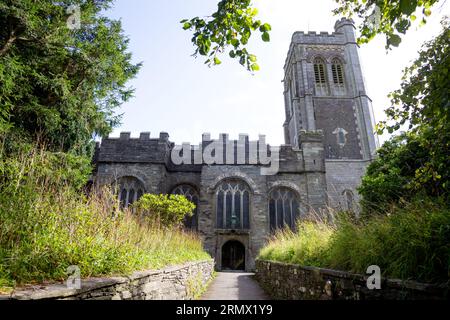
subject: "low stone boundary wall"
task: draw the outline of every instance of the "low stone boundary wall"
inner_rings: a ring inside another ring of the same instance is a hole
[[[368,290],[367,285],[367,276],[334,270],[324,269],[312,267],[305,267],[297,265],[268,261],[256,260],[256,278],[260,285],[273,299],[288,300],[369,300],[377,299],[388,300],[436,299],[448,299],[449,283],[441,286],[410,281],[387,279],[383,278],[381,281],[381,289]]]
[[[0,296],[0,299],[19,300],[36,300],[51,299],[74,300],[180,300],[193,299],[206,285],[213,276],[214,268],[214,260],[206,260],[208,261],[193,262],[178,266],[169,267],[164,269],[139,272],[135,272],[131,276],[123,277],[99,278],[90,278],[81,281],[81,289],[68,289],[65,283],[61,284],[54,284],[46,286],[34,286],[17,290],[7,296]]]

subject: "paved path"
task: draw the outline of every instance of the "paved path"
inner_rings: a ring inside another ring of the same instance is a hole
[[[258,284],[253,278],[254,274],[253,273],[235,272],[218,272],[216,277],[211,284],[206,292],[200,300],[266,300],[270,299],[264,292]]]

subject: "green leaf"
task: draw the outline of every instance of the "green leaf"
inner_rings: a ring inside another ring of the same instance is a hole
[[[253,63],[251,66],[251,70],[254,71],[259,71],[260,69],[259,65],[257,63]]]
[[[405,34],[407,30],[410,26],[411,25],[410,21],[405,19],[398,22],[395,26],[396,30],[401,33]]]
[[[185,22],[183,26],[183,29],[186,30],[190,29],[192,25],[191,24],[190,22]]]
[[[402,41],[400,36],[393,34],[389,36],[388,41],[388,45],[394,45],[392,46],[398,47],[401,42]]]
[[[262,34],[262,39],[264,42],[268,42],[270,41],[270,37],[269,33],[265,32]]]
[[[417,7],[417,0],[401,0],[400,3],[400,11],[404,14],[409,16],[410,15],[415,12],[415,11]]]
[[[232,58],[235,58],[236,57],[236,53],[232,50],[229,52],[229,56]]]
[[[263,32],[271,31],[271,27],[270,24],[266,23],[264,23],[264,24],[260,26],[260,31]]]
[[[249,60],[252,62],[256,62],[257,61],[257,57],[255,55],[251,54],[249,56]]]
[[[214,64],[216,65],[220,65],[222,63],[218,57],[216,55],[214,58]]]

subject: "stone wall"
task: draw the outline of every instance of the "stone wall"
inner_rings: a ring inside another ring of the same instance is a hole
[[[37,286],[29,287],[17,290],[8,296],[0,296],[0,300],[41,300],[48,299],[71,300],[187,300],[192,299],[201,292],[199,292],[209,281],[213,277],[214,263],[213,259],[205,261],[187,263],[183,265],[171,267],[160,270],[137,272],[127,277],[93,278],[82,280],[81,289],[68,289],[65,283],[61,284],[55,284],[44,286]]]
[[[284,300],[371,300],[375,299],[390,300],[440,299],[448,299],[448,295],[449,287],[444,285],[441,286],[414,282],[389,279],[381,279],[381,290],[369,290],[366,284],[367,276],[334,270],[324,269],[312,267],[304,267],[297,265],[268,261],[256,260],[256,279],[264,289],[272,298]]]
[[[371,163],[367,160],[339,160],[335,159],[331,160],[329,159],[325,161],[326,169],[326,177],[328,201],[329,206],[337,210],[351,210],[358,213],[360,211],[359,204],[360,197],[357,189],[361,184],[362,177],[365,175],[367,166]],[[347,190],[351,191],[353,199],[353,203],[350,209],[345,194]]]

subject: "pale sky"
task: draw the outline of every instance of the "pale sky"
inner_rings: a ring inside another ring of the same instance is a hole
[[[209,68],[203,64],[203,56],[196,59],[190,56],[194,50],[190,41],[192,34],[181,29],[180,20],[213,13],[218,1],[206,0],[116,0],[115,6],[107,15],[116,18],[121,18],[125,34],[129,36],[133,61],[145,63],[136,79],[129,83],[136,89],[134,97],[118,111],[124,114],[121,126],[115,129],[111,136],[118,136],[120,131],[130,131],[133,137],[139,137],[139,132],[150,131],[152,137],[158,137],[161,131],[169,132],[170,140],[178,144],[185,142],[196,144],[201,141],[201,133],[208,132],[216,139],[220,133],[229,133],[231,139],[237,139],[239,133],[248,133],[251,140],[257,140],[259,134],[266,134],[268,144],[277,145],[285,143],[282,126],[284,119],[283,88],[282,83],[284,63],[292,35],[296,31],[332,31],[337,18],[331,12],[335,5],[335,0],[253,0],[259,11],[259,19],[272,25],[271,42],[263,43],[259,34],[250,41],[251,52],[256,54],[261,70],[252,75],[236,61],[224,56],[220,66]],[[399,88],[403,68],[407,67],[417,56],[417,52],[425,41],[430,40],[441,31],[440,21],[444,15],[450,15],[450,3],[441,1],[435,8],[426,26],[419,28],[413,27],[404,38],[400,46],[386,54],[385,39],[381,36],[361,47],[360,53],[366,81],[366,87],[373,104],[376,121],[384,120],[384,109],[389,106],[388,93]],[[383,141],[388,137],[381,137],[379,141]]]

